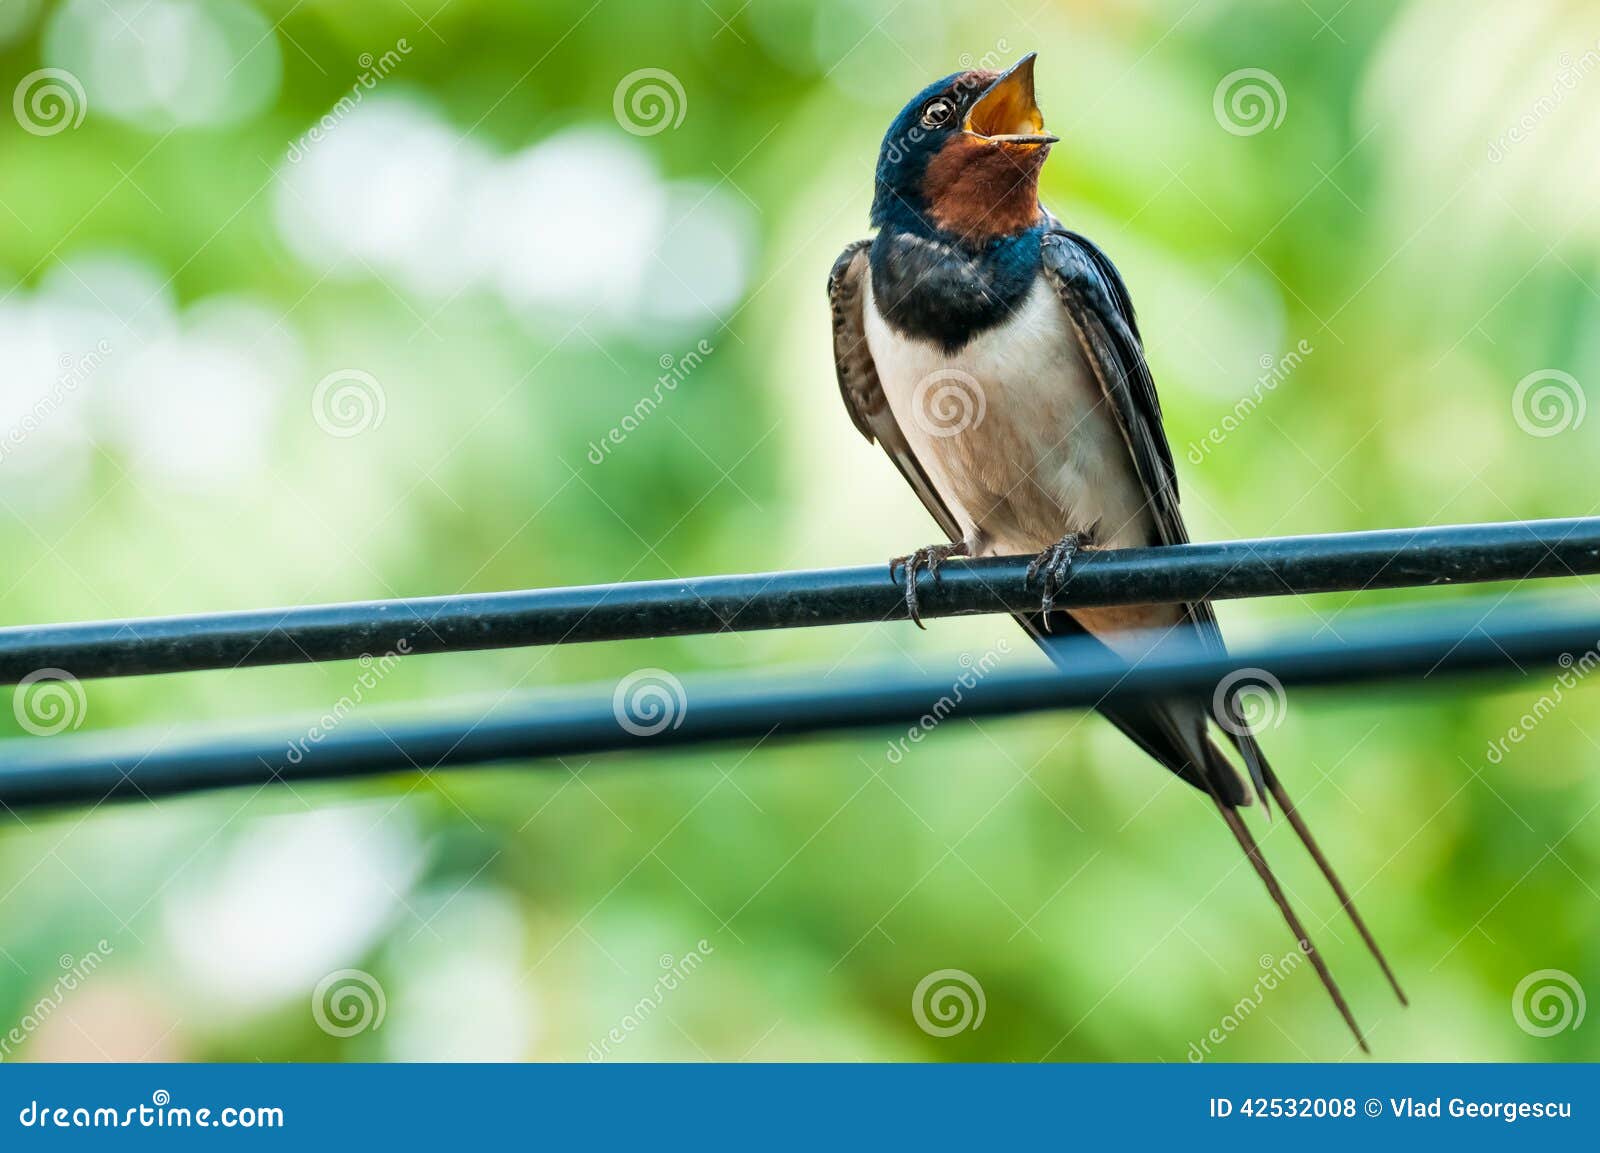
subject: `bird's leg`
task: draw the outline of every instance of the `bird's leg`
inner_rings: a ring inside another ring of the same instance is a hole
[[[970,555],[969,546],[964,540],[949,544],[936,544],[917,549],[912,554],[891,559],[889,567],[891,581],[895,579],[896,570],[904,565],[905,570],[904,583],[905,601],[910,619],[920,628],[925,628],[921,619],[916,583],[919,569],[925,568],[934,580],[939,580],[939,570],[945,560],[953,556],[965,557]]]
[[[1065,584],[1070,574],[1073,562],[1080,549],[1088,543],[1088,533],[1068,533],[1055,543],[1040,552],[1029,565],[1025,577],[1025,586],[1031,586],[1036,577],[1042,576],[1042,588],[1041,611],[1047,614],[1053,610],[1055,596]]]

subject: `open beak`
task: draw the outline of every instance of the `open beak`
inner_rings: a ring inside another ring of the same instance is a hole
[[[1036,53],[1028,53],[989,86],[971,108],[963,126],[965,132],[990,142],[1015,145],[1044,145],[1057,142],[1059,138],[1044,132],[1043,118],[1036,104],[1033,72]]]

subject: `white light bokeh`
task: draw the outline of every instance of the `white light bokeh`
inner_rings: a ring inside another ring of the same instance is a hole
[[[298,344],[267,309],[238,298],[216,298],[198,303],[185,312],[178,330],[146,343],[115,376],[107,398],[109,416],[132,461],[141,472],[178,487],[206,487],[220,478],[257,476],[265,466],[279,393],[299,372]]]
[[[286,244],[308,266],[340,277],[389,279],[412,293],[443,302],[470,288],[492,292],[522,319],[562,326],[575,321],[623,333],[683,330],[722,318],[743,298],[754,247],[753,211],[729,188],[663,181],[645,147],[613,126],[574,127],[503,158],[456,132],[431,105],[404,93],[386,93],[365,100],[279,169],[275,217]]]
[[[248,1013],[288,998],[307,994],[327,972],[358,962],[389,922],[421,868],[421,851],[409,822],[386,802],[270,818],[250,824],[213,863],[191,866],[169,890],[161,910],[165,936],[183,986],[212,1004],[218,1012]]]
[[[259,12],[239,0],[68,0],[54,14],[45,33],[45,63],[71,72],[85,85],[91,110],[153,129],[231,124],[252,118],[266,108],[278,92],[282,65],[274,30]]]
[[[0,301],[0,348],[6,349],[6,371],[0,374],[0,490],[7,500],[52,505],[79,489],[96,443],[118,452],[125,468],[170,487],[202,489],[229,478],[249,478],[265,465],[283,392],[299,383],[305,374],[298,336],[273,309],[241,297],[217,297],[180,310],[158,269],[126,253],[85,254],[53,267],[33,294],[17,289]]]
[[[405,1012],[390,1015],[381,1034],[388,1058],[403,1061],[514,1061],[528,1058],[540,1032],[540,1014],[522,945],[525,929],[522,911],[513,897],[488,888],[450,889],[419,893],[412,903],[427,926],[396,938],[385,952],[385,971],[395,973],[388,991],[391,1005],[405,1005]]]

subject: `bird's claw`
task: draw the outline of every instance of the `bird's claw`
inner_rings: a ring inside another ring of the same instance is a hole
[[[936,544],[920,548],[908,555],[894,558],[889,563],[890,580],[895,580],[896,570],[905,567],[904,595],[909,618],[920,628],[925,628],[922,622],[917,591],[917,573],[924,568],[935,581],[939,580],[940,567],[951,556],[967,556],[968,552],[965,544],[959,542],[952,544]]]
[[[1069,533],[1060,540],[1039,553],[1030,564],[1025,575],[1025,586],[1031,586],[1036,578],[1042,576],[1041,610],[1046,616],[1046,626],[1048,629],[1048,615],[1053,609],[1056,594],[1064,587],[1070,575],[1073,561],[1085,542],[1082,534]]]

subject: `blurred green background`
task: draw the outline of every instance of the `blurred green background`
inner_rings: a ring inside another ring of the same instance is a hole
[[[20,624],[879,561],[931,540],[936,531],[884,457],[849,426],[833,380],[823,279],[841,246],[864,234],[877,144],[891,116],[922,84],[961,67],[1039,51],[1040,104],[1058,135],[1043,187],[1052,210],[1107,248],[1133,287],[1197,539],[1593,514],[1600,421],[1578,407],[1600,379],[1600,14],[1579,0],[1491,6],[1162,1],[965,4],[880,0],[296,0],[0,0],[0,430],[0,621]],[[1092,715],[953,721],[897,759],[889,735],[222,794],[0,819],[0,1027],[5,1059],[1186,1060],[1214,1028],[1210,1059],[1345,1059],[1351,1042],[1307,965],[1257,996],[1291,939],[1210,809]],[[1600,695],[1580,685],[1501,758],[1491,747],[1552,686],[1554,673],[1524,680],[1295,694],[1264,741],[1397,965],[1414,1005],[1400,1011],[1283,823],[1258,827],[1383,1059],[1578,1059],[1600,1055],[1594,1024],[1544,1037],[1519,1027],[1513,992],[1543,968],[1600,990]],[[1018,668],[1037,659],[1009,621],[992,619],[409,658],[360,693],[373,720],[589,684],[602,694],[636,669],[740,675],[898,663],[951,673],[993,651]],[[340,664],[84,683],[79,733],[137,725],[154,744],[209,722],[308,723],[361,682],[361,666]],[[1435,603],[1456,591],[1226,603],[1219,611],[1235,641],[1322,626],[1381,602]],[[982,1023],[943,1037],[920,1026],[913,990],[946,968],[983,990]],[[20,696],[0,716],[5,734],[30,737]]]

